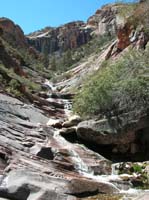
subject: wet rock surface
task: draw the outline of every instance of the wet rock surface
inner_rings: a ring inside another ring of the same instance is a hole
[[[25,200],[48,199],[52,200],[72,199],[76,199],[79,197],[89,196],[91,194],[96,194],[100,192],[109,193],[118,191],[115,186],[102,182],[93,180],[93,179],[85,177],[81,172],[93,171],[98,174],[103,173],[108,174],[112,170],[110,166],[111,162],[99,155],[80,145],[73,145],[65,140],[53,127],[45,125],[49,119],[44,114],[44,112],[36,108],[32,105],[28,105],[23,103],[19,100],[3,94],[0,94],[0,113],[1,111],[0,120],[0,197],[6,199]]]

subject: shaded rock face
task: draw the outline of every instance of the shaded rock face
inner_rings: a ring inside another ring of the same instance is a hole
[[[113,159],[118,160],[124,158],[122,159],[135,160],[145,160],[149,159],[148,150],[149,141],[148,134],[147,135],[149,128],[148,123],[148,119],[149,119],[147,115],[143,116],[138,119],[136,116],[136,119],[132,113],[129,113],[118,117],[114,117],[110,120],[106,119],[96,121],[94,120],[90,120],[79,123],[77,127],[77,136],[87,142],[86,145],[92,149],[93,149],[98,152],[100,151],[101,154],[111,160],[113,155]],[[92,144],[96,144],[96,149],[95,146]],[[102,150],[99,149],[102,148]],[[109,154],[107,153],[110,152]]]
[[[88,42],[91,38],[90,34],[91,30],[90,28],[85,28],[85,24],[83,22],[79,21],[75,22],[73,22],[69,23],[57,28],[46,28],[42,31],[36,32],[31,34],[27,36],[29,44],[33,46],[39,51],[44,53],[44,52],[48,53],[52,53],[56,51],[62,52],[67,50],[76,48]]]
[[[16,47],[16,46],[23,47],[27,47],[28,45],[27,46],[27,41],[22,30],[19,26],[14,24],[15,23],[10,20],[11,19],[4,18],[0,18],[0,28],[3,34],[2,35],[6,40],[7,41],[12,45]]]
[[[3,147],[0,147],[0,172],[4,170],[7,166],[8,161],[11,155],[11,151],[10,151],[7,149]]]

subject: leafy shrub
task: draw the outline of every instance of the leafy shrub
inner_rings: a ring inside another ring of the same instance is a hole
[[[141,26],[143,25],[144,29],[144,31],[148,33],[149,27],[149,2],[148,0],[145,1],[141,3],[137,4],[136,3],[136,7],[134,12],[133,15],[132,15],[128,18],[128,22],[136,28],[136,27]]]
[[[132,167],[134,172],[139,173],[143,172],[142,171],[142,166],[141,166],[138,164],[134,164]]]
[[[118,14],[122,17],[127,21],[128,17],[133,15],[135,10],[136,10],[136,9],[138,5],[137,1],[127,3],[123,1],[119,2],[116,3],[123,6],[119,6],[118,10]]]
[[[13,79],[9,82],[9,86],[15,89],[19,89],[20,85],[18,81],[14,79]]]
[[[32,90],[39,91],[41,89],[39,85],[31,81],[30,79],[23,77],[20,76],[15,73],[12,68],[10,69],[4,67],[4,65],[0,65],[0,73],[2,74],[2,78],[4,76],[7,76],[7,81],[5,79],[5,77],[2,79],[5,80],[5,82],[6,82],[8,83],[5,83],[7,88],[7,91],[13,94],[17,94],[15,95],[20,96],[20,92],[19,92],[21,84],[22,85],[26,86],[31,92]]]
[[[6,88],[6,90],[7,92],[12,94],[16,96],[17,97],[18,97],[22,96],[19,90],[21,85],[20,84],[17,80],[13,79],[8,83],[8,84]]]
[[[101,114],[105,115],[109,117],[113,115],[117,115],[121,112],[138,111],[144,110],[142,109],[149,107],[149,61],[148,56],[149,50],[146,50],[146,52],[136,52],[135,50],[131,50],[117,61],[111,63],[110,62],[104,62],[101,69],[94,75],[89,78],[84,85],[79,93],[74,100],[74,111],[85,117],[88,116],[90,117],[96,115]]]

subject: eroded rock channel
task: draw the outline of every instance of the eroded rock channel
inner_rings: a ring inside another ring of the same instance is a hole
[[[69,103],[74,95],[68,94],[59,94],[53,93],[49,96],[41,94],[45,97],[38,97],[47,102],[50,101],[55,108],[58,104],[58,110],[55,109],[55,113],[54,117],[49,117],[46,112],[32,105],[25,104],[19,100],[1,93],[0,96],[0,183],[0,196],[2,199],[17,200],[37,200],[41,199],[60,200],[72,200],[96,195],[100,193],[105,194],[118,194],[122,191],[127,191],[134,185],[140,185],[143,181],[141,172],[134,175],[128,173],[133,169],[135,173],[135,167],[130,163],[126,164],[128,165],[116,164],[112,165],[112,160],[116,161],[130,161],[125,154],[127,152],[114,152],[114,149],[119,150],[117,146],[126,147],[124,143],[129,135],[132,140],[132,145],[137,139],[140,141],[145,145],[142,152],[147,153],[146,148],[148,143],[147,139],[143,139],[146,135],[147,127],[145,121],[142,126],[137,129],[132,133],[126,134],[126,139],[122,141],[123,133],[117,140],[115,135],[110,136],[110,133],[103,134],[103,130],[109,126],[107,122],[106,127],[102,120],[102,126],[100,126],[101,121],[82,121],[79,116],[71,116],[68,121],[67,114],[71,112]],[[145,171],[143,174],[144,176],[148,174],[148,161],[141,164],[135,164]],[[127,172],[125,170],[127,165],[130,167]],[[133,153],[128,151],[131,158]],[[138,139],[141,136],[142,140]],[[61,118],[59,114],[61,112]],[[140,135],[143,133],[143,137]],[[118,174],[120,171],[121,175]]]

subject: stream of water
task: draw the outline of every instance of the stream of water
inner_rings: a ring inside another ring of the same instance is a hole
[[[51,82],[47,79],[44,80],[46,81],[42,84],[45,85],[50,91],[51,89],[51,93],[52,92],[56,91],[57,88],[54,86],[52,82]]]
[[[64,107],[64,111],[67,117],[70,117],[72,114],[72,102],[70,100],[64,99],[63,98]]]
[[[135,196],[141,192],[145,192],[146,191],[142,190],[133,189],[131,184],[128,180],[128,182],[123,181],[123,180],[119,174],[118,176],[118,171],[116,170],[116,166],[120,163],[112,164],[111,169],[112,167],[112,171],[111,175],[94,175],[94,171],[84,162],[80,156],[73,148],[73,144],[72,144],[67,141],[59,134],[59,130],[57,130],[56,132],[55,130],[54,138],[65,148],[67,148],[70,154],[72,162],[74,165],[74,167],[78,173],[79,173],[83,176],[96,181],[98,182],[102,182],[108,185],[110,185],[122,194],[124,195],[124,196],[123,200],[128,199],[127,196],[128,195],[135,195]],[[64,105],[64,110],[67,117],[71,116],[72,112],[72,104],[70,100],[62,99],[61,99]],[[56,88],[47,80],[46,79],[45,83],[49,88],[52,91],[56,91]],[[127,177],[131,176],[128,174],[123,175]]]
[[[118,175],[118,171],[116,170],[116,166],[120,163],[112,164],[112,171],[111,175],[94,175],[94,171],[89,168],[82,160],[76,152],[74,152],[74,154],[75,158],[73,159],[75,162],[75,166],[77,171],[85,177],[86,177],[101,183],[105,183],[105,184],[110,186],[118,191],[118,193],[123,195],[124,196],[120,199],[123,200],[137,199],[135,198],[139,195],[149,194],[149,190],[144,190],[132,188],[132,184],[130,182],[126,182],[122,180],[120,176]],[[127,177],[131,176],[128,174],[127,174],[122,174]],[[142,200],[146,200],[148,199],[144,199]]]

